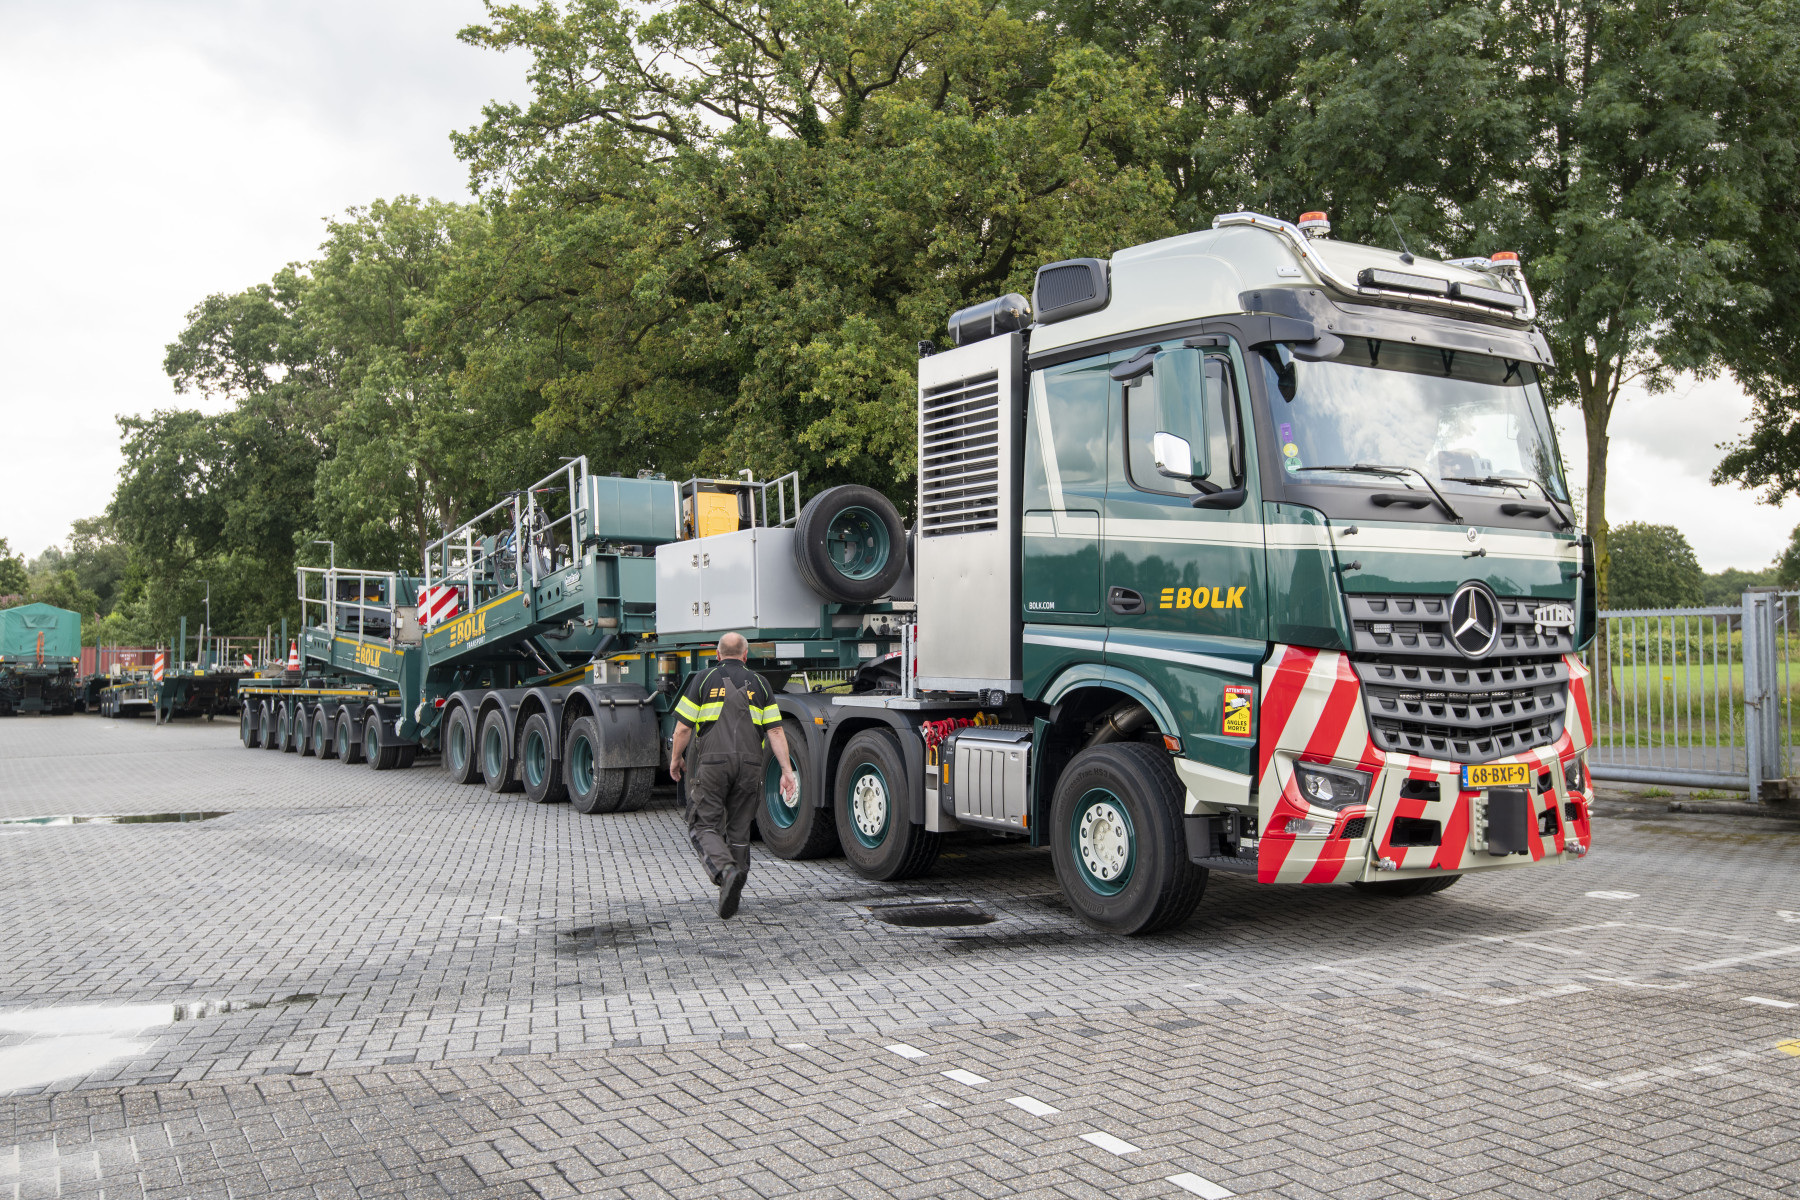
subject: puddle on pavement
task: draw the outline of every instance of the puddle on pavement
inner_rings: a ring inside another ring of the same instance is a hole
[[[997,918],[966,901],[942,901],[944,902],[875,905],[869,906],[869,915],[878,921],[904,928],[945,928],[979,926],[993,923]]]
[[[223,811],[106,815],[62,815],[24,818],[0,818],[0,826],[67,826],[85,824],[119,825],[149,823],[185,823],[205,821],[231,814]]]

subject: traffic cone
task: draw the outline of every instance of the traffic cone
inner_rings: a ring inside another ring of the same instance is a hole
[[[298,672],[301,667],[300,660],[297,648],[297,642],[290,640],[290,653],[288,657],[287,670],[291,672]]]

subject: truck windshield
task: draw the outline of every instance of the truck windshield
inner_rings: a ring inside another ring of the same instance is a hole
[[[1492,487],[1469,481],[1497,478],[1540,485],[1559,501],[1567,501],[1544,400],[1532,364],[1416,345],[1360,338],[1346,341],[1345,352],[1327,363],[1292,360],[1283,346],[1262,351],[1266,390],[1285,470],[1293,477],[1304,468],[1362,464],[1403,465],[1425,473],[1444,491],[1492,495]],[[1313,469],[1300,476],[1309,482],[1369,486],[1369,475]]]

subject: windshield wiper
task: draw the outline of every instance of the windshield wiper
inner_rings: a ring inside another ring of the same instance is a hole
[[[1523,484],[1527,482],[1534,484],[1543,495],[1546,501],[1555,514],[1560,529],[1569,530],[1575,526],[1572,518],[1567,515],[1555,498],[1541,481],[1535,478],[1519,479],[1490,475],[1483,477],[1445,477],[1444,481],[1471,485],[1516,488],[1522,496],[1525,491]]]
[[[1309,466],[1297,468],[1301,471],[1334,471],[1365,474],[1396,478],[1403,478],[1409,474],[1417,477],[1433,495],[1437,502],[1453,522],[1462,523],[1463,519],[1424,472],[1409,466],[1390,466],[1362,463],[1350,465]]]

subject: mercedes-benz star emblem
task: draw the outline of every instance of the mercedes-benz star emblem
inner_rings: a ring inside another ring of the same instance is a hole
[[[1500,634],[1499,605],[1492,591],[1484,584],[1472,581],[1464,584],[1453,594],[1450,605],[1450,637],[1463,656],[1473,659],[1483,658],[1493,650]]]

